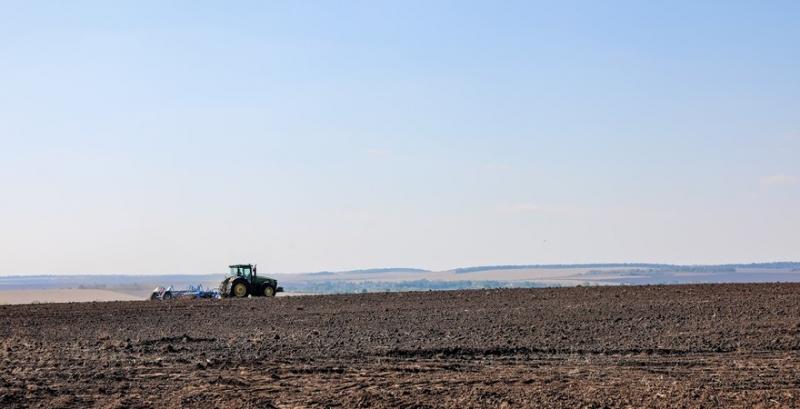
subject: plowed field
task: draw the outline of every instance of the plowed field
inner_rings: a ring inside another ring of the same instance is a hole
[[[460,291],[157,302],[118,302],[0,306],[0,407],[143,407],[279,407],[510,407],[800,407],[800,284],[759,284]]]

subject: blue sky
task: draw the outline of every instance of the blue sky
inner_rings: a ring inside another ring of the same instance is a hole
[[[257,262],[271,271],[284,272],[392,266],[417,266],[437,269],[480,264],[643,261],[682,263],[800,260],[800,23],[800,3],[792,1],[556,2],[23,2],[0,2],[0,274],[214,272],[232,262]]]

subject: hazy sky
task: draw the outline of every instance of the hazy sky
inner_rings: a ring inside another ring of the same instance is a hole
[[[265,271],[290,272],[395,266],[443,268],[483,264],[609,262],[623,261],[701,263],[800,260],[800,1],[694,1],[558,2],[398,2],[1,1],[0,15],[0,274],[67,273],[202,273],[223,271],[230,262],[257,262]]]

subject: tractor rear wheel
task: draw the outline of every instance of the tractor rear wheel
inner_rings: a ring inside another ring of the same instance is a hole
[[[247,287],[244,283],[240,282],[233,284],[232,291],[232,293],[235,297],[240,298],[247,296]]]
[[[267,285],[264,287],[263,294],[265,297],[273,297],[275,296],[275,292],[274,288],[268,285]]]

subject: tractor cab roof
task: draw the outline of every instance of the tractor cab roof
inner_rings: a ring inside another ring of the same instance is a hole
[[[251,264],[238,264],[234,265],[230,265],[229,268],[252,268],[253,265]]]

